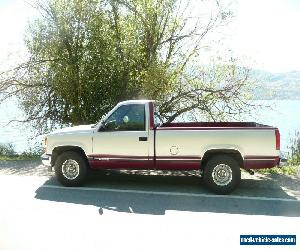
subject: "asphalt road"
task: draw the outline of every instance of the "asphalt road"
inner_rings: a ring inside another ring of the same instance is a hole
[[[29,176],[0,173],[0,250],[49,249],[192,249],[250,249],[250,246],[239,246],[239,234],[297,234],[297,246],[281,246],[280,249],[300,249],[300,194],[291,181],[284,187],[269,179],[244,179],[239,189],[229,196],[221,196],[215,195],[207,190],[198,176],[190,175],[178,176],[144,175],[132,173],[112,171],[107,171],[96,175],[88,181],[84,187],[78,188],[65,188],[58,184],[55,178],[51,176]],[[279,246],[254,246],[258,249],[279,249]]]

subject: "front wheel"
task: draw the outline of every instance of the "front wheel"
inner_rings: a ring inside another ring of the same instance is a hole
[[[81,185],[85,181],[87,173],[87,164],[85,160],[79,153],[71,151],[67,151],[58,156],[57,160],[55,164],[55,173],[57,178],[62,185],[67,186],[77,186]]]
[[[209,160],[206,165],[204,169],[204,174],[203,178],[207,186],[217,194],[228,194],[234,190],[239,184],[241,179],[241,173],[239,165],[236,160],[231,157],[227,155],[217,155]]]

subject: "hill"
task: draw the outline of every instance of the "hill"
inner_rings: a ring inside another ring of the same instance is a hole
[[[258,86],[254,91],[254,99],[262,99],[267,100],[271,99],[284,100],[300,100],[300,71],[294,71],[282,73],[271,73],[266,71],[256,70],[252,70],[251,76],[258,82]]]

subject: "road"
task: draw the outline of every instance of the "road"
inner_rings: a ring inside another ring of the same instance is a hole
[[[31,176],[0,174],[0,250],[49,249],[160,249],[250,249],[250,246],[239,246],[239,234],[297,234],[297,246],[282,246],[280,249],[300,249],[300,192],[277,186],[269,180],[243,180],[240,188],[229,196],[217,196],[207,190],[200,179],[195,176],[148,176],[109,171],[104,172],[89,180],[83,188],[67,188],[60,186],[52,176]],[[279,249],[278,246],[255,246],[256,249]]]

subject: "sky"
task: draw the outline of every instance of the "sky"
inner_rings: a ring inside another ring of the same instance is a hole
[[[234,32],[231,45],[234,51],[241,55],[245,55],[253,59],[253,67],[258,67],[273,72],[282,72],[296,70],[300,70],[300,0],[240,0],[238,3],[236,20],[234,22]]]
[[[24,53],[25,48],[24,45],[24,37],[28,21],[35,15],[35,10],[27,3],[23,0],[0,0],[0,70],[6,69],[10,67],[13,63],[20,59]],[[10,64],[7,63],[10,62]]]
[[[226,46],[232,50],[235,55],[246,59],[249,66],[254,68],[277,73],[296,70],[300,70],[300,27],[300,0],[234,0],[235,17],[230,26],[229,33],[226,40]],[[23,38],[25,33],[28,20],[32,19],[36,14],[35,10],[24,0],[0,0],[0,69],[7,68],[17,60],[21,59],[24,52]]]

